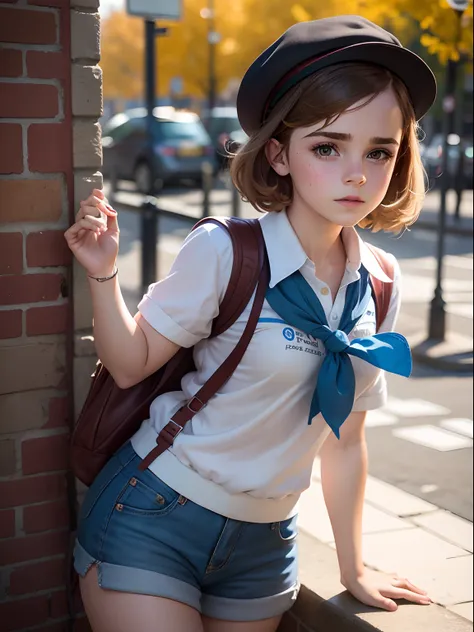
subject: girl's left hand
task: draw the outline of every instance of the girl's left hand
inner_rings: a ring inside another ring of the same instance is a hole
[[[357,599],[366,605],[394,612],[399,608],[393,599],[404,599],[417,604],[424,605],[428,605],[432,603],[426,592],[412,584],[408,579],[403,579],[392,575],[392,577],[366,569],[363,575],[351,581],[344,581],[342,582],[346,589]]]

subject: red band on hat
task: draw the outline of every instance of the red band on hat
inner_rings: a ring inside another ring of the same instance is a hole
[[[294,85],[299,81],[291,81],[294,79],[308,67],[329,56],[351,47],[349,46],[337,49],[336,49],[326,54],[308,59],[293,68],[275,85],[270,94],[265,105],[263,116],[263,121],[269,112],[291,86],[286,87],[284,86],[290,82]]]

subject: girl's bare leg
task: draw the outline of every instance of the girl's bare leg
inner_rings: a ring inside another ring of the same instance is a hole
[[[93,566],[84,578],[80,578],[80,585],[82,598],[87,616],[94,632],[171,632],[204,632],[200,614],[194,609],[184,604],[165,598],[108,590],[101,588],[98,583],[96,566]],[[273,627],[268,630],[273,632]]]
[[[203,617],[204,632],[276,632],[277,629],[281,620],[281,615],[270,619],[260,621],[248,622],[244,622],[226,621]]]

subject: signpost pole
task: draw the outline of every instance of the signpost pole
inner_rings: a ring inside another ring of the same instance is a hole
[[[155,21],[161,18],[173,20],[179,20],[181,16],[181,0],[127,0],[127,12],[132,15],[144,18],[145,42],[145,70],[144,74],[145,92],[145,102],[147,114],[147,154],[149,169],[149,180],[147,193],[152,196],[155,192],[155,184],[157,180],[156,160],[154,150],[154,110],[157,96],[156,83],[156,72],[157,68],[155,48],[156,36],[167,35],[167,29],[155,27]],[[141,271],[141,284],[143,292],[156,278],[157,258],[158,214],[152,200],[148,199],[143,205],[141,220],[141,240],[142,244]]]
[[[450,176],[448,167],[449,161],[448,149],[449,151],[448,137],[454,130],[454,123],[456,104],[455,98],[458,62],[449,58],[445,83],[445,93],[443,101],[443,140],[442,163],[441,190],[440,206],[438,222],[437,259],[436,287],[430,307],[428,339],[442,342],[446,340],[446,303],[443,297],[443,264],[445,248],[445,238],[447,203],[447,195],[450,183]],[[458,48],[462,32],[462,16],[468,4],[462,0],[447,0],[456,13],[457,25],[455,45]]]

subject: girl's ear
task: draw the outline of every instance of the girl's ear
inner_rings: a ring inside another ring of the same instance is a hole
[[[280,142],[273,138],[267,142],[265,149],[265,153],[269,163],[278,175],[282,176],[286,176],[290,174],[290,171],[287,156],[284,147]]]

